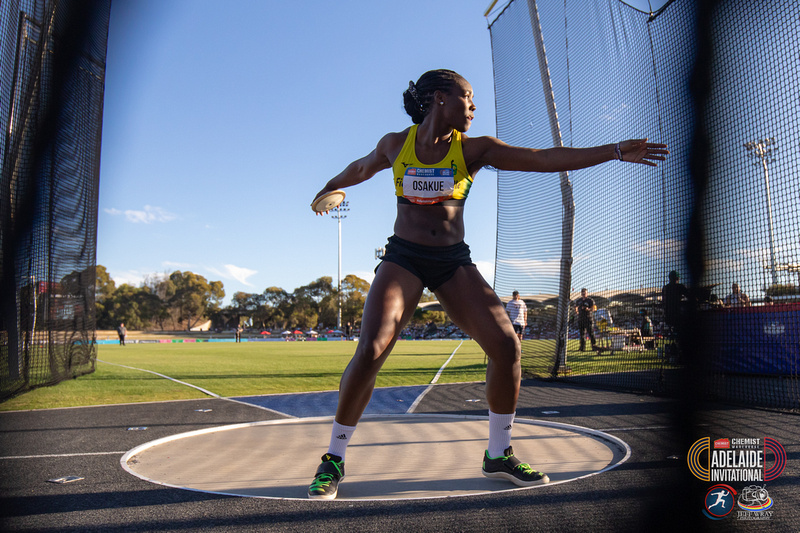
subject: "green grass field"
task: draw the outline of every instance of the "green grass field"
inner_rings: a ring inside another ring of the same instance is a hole
[[[120,365],[157,372],[225,397],[315,391],[337,390],[341,375],[356,348],[355,342],[321,342],[183,343],[155,344],[99,345],[97,368],[94,373],[50,387],[35,389],[0,404],[0,411],[19,410],[203,398],[209,397],[198,390],[147,372],[126,368]],[[377,387],[419,385],[428,385],[461,341],[399,341],[377,378]],[[577,352],[578,342],[570,340],[567,354],[571,375],[642,370],[672,367],[657,357],[656,351],[604,353]],[[439,383],[473,382],[485,380],[484,352],[471,340],[463,343],[439,379]],[[523,366],[528,366],[528,374],[548,375],[552,366],[553,341],[524,341]]]
[[[663,360],[654,349],[639,351],[626,351],[616,350],[613,354],[609,351],[597,352],[590,350],[583,352],[578,351],[581,343],[577,340],[569,340],[567,344],[567,360],[571,375],[596,374],[614,372],[632,372],[657,369],[672,369],[678,367]],[[552,358],[554,341],[526,341],[526,343],[542,343],[532,351],[540,357],[541,366],[549,371],[552,366]],[[663,350],[665,345],[663,341],[659,340],[657,345]],[[526,363],[524,353],[523,355],[523,368]]]
[[[0,404],[1,411],[203,398],[208,396],[197,390],[149,373],[116,366],[120,365],[153,371],[197,386],[224,397],[311,391],[336,390],[342,373],[355,349],[355,342],[256,342],[250,343],[197,343],[105,345],[98,346],[98,359],[96,372],[54,386],[36,389]],[[376,380],[379,387],[428,384],[458,346],[460,341],[399,341]],[[474,341],[465,341],[439,379],[439,383],[482,381],[485,377],[484,353]]]

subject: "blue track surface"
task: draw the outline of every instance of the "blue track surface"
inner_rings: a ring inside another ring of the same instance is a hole
[[[259,396],[237,397],[232,399],[266,408],[298,418],[325,416],[334,416],[338,400],[338,391]],[[376,388],[369,404],[365,410],[365,414],[405,414],[418,396],[425,390],[428,386],[409,386],[407,387],[396,387]]]

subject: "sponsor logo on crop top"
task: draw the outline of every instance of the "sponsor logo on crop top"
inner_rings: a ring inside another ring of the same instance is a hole
[[[453,168],[429,168],[407,167],[403,177],[403,196],[413,203],[423,205],[438,203],[453,197],[455,186]]]

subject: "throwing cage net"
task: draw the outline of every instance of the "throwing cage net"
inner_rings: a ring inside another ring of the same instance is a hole
[[[1,162],[0,203],[2,259],[0,317],[0,400],[34,387],[49,384],[93,371],[96,357],[93,341],[95,325],[95,281],[97,205],[106,50],[110,1],[7,0],[0,6],[0,158]]]
[[[494,64],[498,137],[511,144],[531,147],[604,145],[625,139],[645,137],[668,144],[672,155],[656,168],[613,161],[588,169],[554,175],[499,171],[498,226],[495,289],[502,298],[517,289],[528,306],[528,324],[523,342],[523,370],[529,375],[637,391],[673,394],[684,385],[690,372],[707,397],[782,409],[800,409],[800,229],[797,148],[800,143],[800,64],[797,57],[800,2],[783,0],[711,2],[673,1],[649,15],[616,0],[518,0],[510,2],[490,24]],[[582,287],[597,309],[578,310]]]

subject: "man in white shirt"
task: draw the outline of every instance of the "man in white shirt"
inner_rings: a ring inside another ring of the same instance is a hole
[[[518,291],[514,290],[512,294],[513,298],[506,306],[506,310],[510,318],[515,331],[521,341],[523,337],[523,332],[526,325],[527,317],[527,308],[525,302],[520,297]]]

